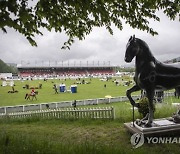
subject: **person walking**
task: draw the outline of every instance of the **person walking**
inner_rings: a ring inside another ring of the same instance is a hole
[[[53,87],[55,91],[55,94],[58,94],[58,89],[56,84],[54,84],[54,87]]]

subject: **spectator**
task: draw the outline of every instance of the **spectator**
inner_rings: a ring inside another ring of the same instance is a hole
[[[49,104],[46,104],[46,108],[49,109],[50,109]]]
[[[177,97],[179,100],[180,94],[180,87],[176,87],[175,89],[175,93],[174,91],[175,97]]]
[[[58,89],[56,84],[54,84],[54,87],[53,87],[55,91],[55,94],[58,94]]]
[[[42,85],[43,84],[39,83],[39,89],[42,89]]]
[[[14,94],[15,91],[14,86],[12,86],[12,90]]]
[[[72,104],[75,110],[76,106],[76,102],[77,103],[75,99],[73,104]]]

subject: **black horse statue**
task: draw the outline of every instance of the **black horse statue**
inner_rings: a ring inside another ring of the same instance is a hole
[[[150,127],[152,126],[153,118],[153,100],[155,92],[155,90],[164,90],[173,89],[179,86],[180,86],[180,68],[178,68],[168,65],[166,65],[158,61],[152,54],[147,44],[143,41],[141,39],[135,38],[135,34],[133,37],[131,36],[128,42],[126,47],[125,60],[126,62],[130,63],[134,57],[136,57],[135,62],[136,69],[135,74],[134,80],[136,84],[131,88],[127,90],[126,94],[128,98],[133,106],[138,107],[138,103],[137,103],[132,99],[131,94],[133,92],[141,90],[145,90],[149,101],[149,110],[148,119],[146,123],[145,122],[145,127]]]

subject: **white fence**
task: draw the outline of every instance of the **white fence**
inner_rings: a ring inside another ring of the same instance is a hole
[[[74,101],[64,101],[62,102],[54,102],[48,103],[34,104],[20,105],[14,106],[10,106],[0,107],[0,113],[4,113],[6,114],[16,112],[22,112],[38,110],[42,110],[47,109],[47,105],[49,109],[55,109],[67,107],[72,107],[72,105]],[[119,96],[121,97],[104,98],[91,99],[81,100],[77,100],[76,103],[77,106],[90,105],[94,105],[106,103],[120,102],[129,101],[127,97],[125,96]],[[164,92],[164,97],[173,96],[174,96],[174,93],[172,92],[166,92],[165,94]],[[134,95],[136,96],[132,96],[134,100],[136,100],[141,97],[138,95]]]
[[[39,110],[52,109],[64,108],[68,107],[72,107],[74,102],[75,101],[64,101],[62,102],[53,102],[49,103],[33,104],[22,105],[10,106],[0,107],[0,113],[4,113],[7,114],[17,112],[23,112]],[[92,105],[102,104],[107,103],[118,102],[127,101],[128,99],[127,97],[124,96],[122,97],[103,98],[92,99],[80,100],[76,100],[76,106]],[[140,96],[133,96],[134,99],[138,98]],[[48,109],[47,107],[48,105]]]
[[[62,109],[46,110],[41,110],[33,111],[21,112],[11,113],[7,114],[3,113],[0,114],[0,119],[8,119],[27,118],[32,118],[51,119],[55,118],[60,119],[80,119],[84,118],[95,119],[114,119],[115,117],[115,115],[114,108],[112,107],[104,108],[66,108]]]

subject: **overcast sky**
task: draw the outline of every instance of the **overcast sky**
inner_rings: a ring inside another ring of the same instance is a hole
[[[135,34],[139,38],[146,41],[155,57],[160,61],[164,61],[173,58],[180,57],[180,22],[176,21],[171,21],[164,15],[160,14],[161,20],[160,22],[151,22],[151,26],[160,34],[156,36],[152,36],[144,31],[140,31],[135,29],[130,28],[128,25],[123,25],[124,27],[122,31],[118,30],[117,28],[113,28],[114,30],[114,35],[110,35],[108,31],[104,28],[96,28],[82,41],[76,40],[74,44],[72,45],[70,50],[61,50],[63,43],[67,40],[67,36],[63,33],[50,32],[43,30],[44,36],[39,36],[34,39],[37,41],[38,47],[32,47],[26,39],[20,34],[12,29],[8,29],[8,34],[4,34],[1,30],[0,33],[0,59],[8,63],[12,62],[14,63],[29,62],[33,63],[37,62],[48,61],[53,62],[57,61],[67,63],[68,61],[72,63],[76,62],[76,64],[81,62],[83,64],[92,63],[103,62],[101,63],[110,61],[111,65],[117,65],[121,66],[126,64],[124,61],[124,56],[127,42],[131,35]]]

